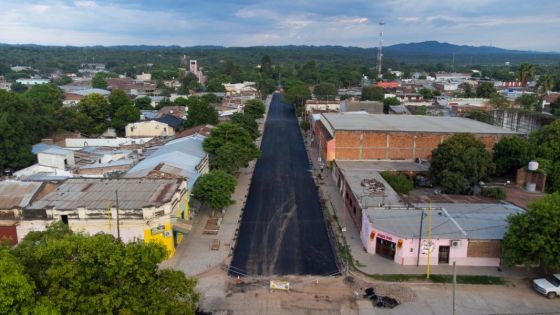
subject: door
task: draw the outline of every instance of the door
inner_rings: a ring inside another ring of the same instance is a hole
[[[449,260],[450,246],[439,246],[439,250],[438,261],[439,264],[449,264]]]
[[[395,254],[395,243],[392,242],[387,240],[382,239],[378,238],[376,238],[376,254],[378,254],[383,257],[393,260],[394,260]]]

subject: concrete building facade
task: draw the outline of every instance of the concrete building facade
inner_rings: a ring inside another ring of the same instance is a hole
[[[171,136],[175,135],[175,131],[172,127],[165,123],[153,120],[148,121],[144,121],[132,123],[128,124],[125,128],[126,137],[148,137],[167,136]]]

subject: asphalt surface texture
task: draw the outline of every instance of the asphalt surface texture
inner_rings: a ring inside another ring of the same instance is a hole
[[[233,259],[230,268],[230,275],[260,275],[264,276],[281,275],[330,275],[338,272],[334,250],[330,242],[316,186],[312,177],[312,172],[293,107],[283,103],[281,94],[274,94],[270,107],[261,146],[262,154],[256,165],[243,215]]]

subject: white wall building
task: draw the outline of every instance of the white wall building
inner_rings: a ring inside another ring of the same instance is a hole
[[[171,136],[175,135],[175,131],[172,127],[167,124],[153,120],[148,121],[144,121],[133,123],[127,124],[125,128],[126,137],[150,137],[167,136]]]

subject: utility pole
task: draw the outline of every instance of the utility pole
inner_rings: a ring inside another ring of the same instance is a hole
[[[428,215],[428,248],[427,253],[428,251],[427,268],[427,272],[426,276],[428,280],[429,279],[430,273],[430,258],[432,250],[433,250],[432,245],[432,205],[430,200],[429,204]]]
[[[419,239],[418,247],[417,260],[417,268],[419,265],[420,253],[421,249],[422,237],[423,224],[424,214],[424,208],[422,208],[420,224]]]
[[[456,263],[454,260],[453,265],[453,313],[451,314],[455,315],[456,313]]]
[[[118,190],[115,191],[116,199],[116,207],[117,225],[117,237],[119,241],[121,241],[120,232],[120,224],[119,207]]]

